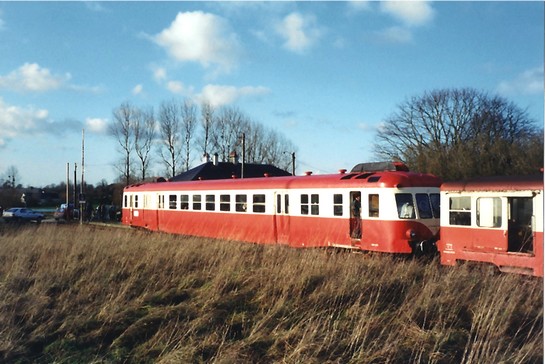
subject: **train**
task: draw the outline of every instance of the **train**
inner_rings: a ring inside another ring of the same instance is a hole
[[[463,182],[448,182],[441,185],[441,219],[440,238],[437,244],[441,262],[445,265],[455,265],[458,260],[493,263],[502,271],[519,273],[543,277],[543,222],[543,193],[544,185],[543,174],[523,176],[509,176],[482,178]]]
[[[403,163],[388,163],[357,164],[350,172],[342,170],[334,174],[315,175],[310,172],[297,176],[246,178],[199,179],[187,181],[162,181],[130,185],[124,189],[122,207],[122,223],[129,226],[170,233],[264,244],[279,244],[297,248],[310,247],[332,247],[374,252],[401,254],[425,254],[440,252],[442,265],[455,265],[460,259],[495,263],[500,269],[543,277],[543,182],[512,184],[510,190],[501,188],[501,182],[484,185],[445,183],[438,176],[410,171]],[[531,244],[520,242],[525,248],[515,252],[507,242],[501,246],[492,242],[482,243],[485,235],[493,240],[501,235],[518,234],[508,215],[512,217],[515,204],[532,216],[529,222],[527,218],[524,232],[533,235]],[[498,226],[488,214],[490,209],[494,212],[500,209],[504,217]],[[531,202],[514,198],[520,196],[533,196]],[[498,186],[496,191],[487,191],[491,186]],[[461,225],[453,222],[467,218],[471,214]],[[531,205],[531,213],[524,209]],[[464,205],[469,197],[470,205]]]

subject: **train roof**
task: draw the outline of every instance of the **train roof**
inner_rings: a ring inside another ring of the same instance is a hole
[[[544,178],[542,173],[537,175],[508,176],[482,177],[466,181],[446,182],[441,186],[441,191],[455,191],[459,192],[464,191],[496,191],[531,190],[544,190]]]
[[[148,191],[179,190],[206,190],[263,189],[309,188],[341,188],[384,187],[439,187],[442,181],[438,177],[428,174],[422,174],[413,172],[401,171],[365,172],[346,173],[342,171],[338,174],[294,176],[278,177],[264,177],[260,178],[205,180],[173,182],[158,182],[134,185],[126,187],[125,191]]]

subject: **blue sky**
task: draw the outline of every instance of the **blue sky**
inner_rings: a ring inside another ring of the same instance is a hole
[[[26,186],[42,186],[66,180],[66,163],[81,163],[81,132],[85,129],[86,181],[95,184],[102,180],[113,182],[117,173],[113,166],[118,158],[115,141],[106,134],[114,109],[127,100],[137,106],[158,108],[161,102],[173,99],[191,98],[197,102],[207,100],[215,106],[233,105],[256,121],[285,134],[297,147],[297,172],[331,173],[341,168],[351,169],[357,163],[376,160],[372,147],[377,129],[402,101],[434,89],[468,87],[505,97],[527,111],[539,125],[543,125],[544,6],[541,2],[360,2],[0,2],[0,178],[7,178],[6,171],[13,164],[19,171],[19,182]],[[157,158],[152,169],[157,176],[164,170]]]

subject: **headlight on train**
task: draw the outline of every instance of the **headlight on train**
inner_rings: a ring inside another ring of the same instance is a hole
[[[417,234],[416,233],[413,229],[408,229],[406,232],[406,237],[411,240],[415,238]]]

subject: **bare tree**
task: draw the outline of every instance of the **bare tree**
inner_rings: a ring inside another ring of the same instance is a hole
[[[525,112],[506,100],[497,96],[491,97],[487,94],[471,89],[444,89],[425,93],[422,97],[414,97],[398,106],[398,110],[386,119],[378,133],[375,148],[377,155],[395,160],[401,160],[416,170],[434,173],[448,180],[487,175],[529,173],[543,166],[543,140],[535,137],[543,134]],[[523,161],[525,156],[530,150],[541,158]]]
[[[214,121],[214,110],[209,102],[203,102],[201,106],[201,119],[202,131],[201,144],[203,152],[203,156],[207,156],[209,153],[209,149],[208,151],[210,140],[210,136]]]
[[[197,125],[196,108],[195,104],[188,99],[185,99],[181,109],[182,116],[182,123],[185,154],[184,163],[185,161],[185,171],[189,170],[190,165],[191,161],[191,148],[195,130]]]
[[[181,110],[179,104],[174,100],[167,102],[162,102],[159,113],[159,118],[160,136],[162,141],[162,145],[160,149],[160,154],[167,170],[167,176],[172,177],[176,175],[179,167],[181,164],[182,152],[181,117]]]
[[[156,121],[153,109],[151,108],[146,111],[137,110],[140,112],[135,113],[133,126],[134,132],[134,147],[139,163],[139,167],[140,177],[143,182],[146,179],[151,158],[151,154],[150,154],[156,134]]]
[[[124,102],[117,108],[113,110],[113,122],[110,126],[110,133],[116,140],[122,156],[122,162],[120,166],[116,167],[121,173],[126,185],[129,185],[131,181],[131,157],[135,144],[135,139],[133,123],[139,111],[128,102]]]
[[[16,182],[20,179],[18,168],[14,165],[10,165],[5,172],[6,180],[3,184],[4,187],[9,187],[14,188],[17,186]]]

